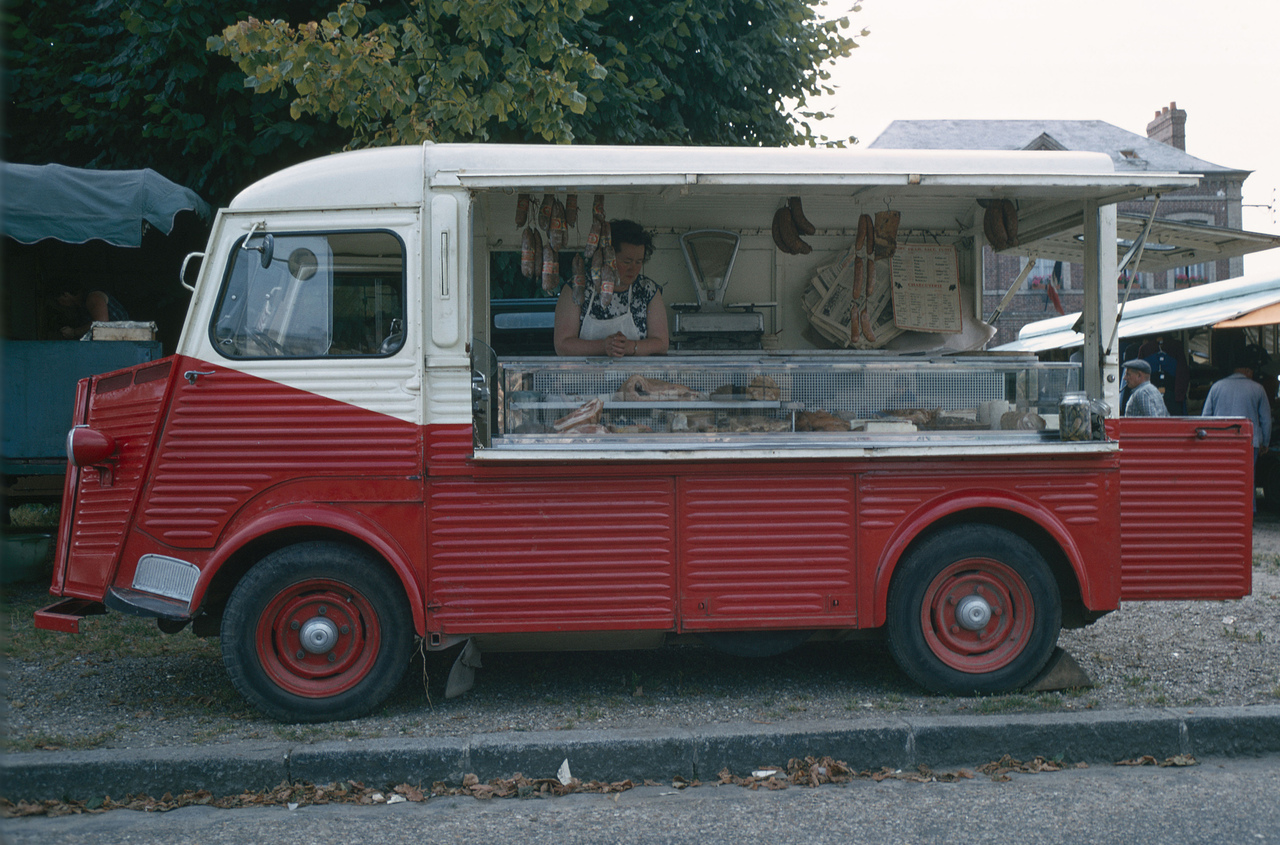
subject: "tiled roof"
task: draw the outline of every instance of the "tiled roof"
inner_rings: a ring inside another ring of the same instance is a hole
[[[1000,150],[1039,149],[1106,152],[1111,156],[1117,172],[1142,171],[1217,174],[1250,172],[1207,162],[1169,145],[1098,120],[898,120],[893,122],[868,146],[880,149],[955,149]]]

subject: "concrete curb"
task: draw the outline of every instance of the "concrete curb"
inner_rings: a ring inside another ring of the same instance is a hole
[[[567,757],[573,775],[584,781],[669,780],[676,775],[708,781],[725,768],[740,776],[764,765],[784,766],[791,757],[831,755],[858,769],[928,765],[936,768],[978,764],[1007,755],[1023,760],[1038,756],[1097,763],[1150,755],[1160,759],[1180,753],[1202,757],[1251,756],[1280,752],[1280,706],[1231,707],[986,716],[878,716],[838,722],[791,722],[772,725],[721,725],[654,731],[579,731],[479,734],[466,737],[430,737],[321,742],[307,745],[242,743],[196,747],[8,754],[0,765],[0,795],[12,801],[58,798],[84,799],[205,789],[219,795],[269,788],[287,780],[326,783],[349,779],[372,785],[459,783],[465,774],[474,773],[483,781],[520,772],[532,777],[551,777]]]

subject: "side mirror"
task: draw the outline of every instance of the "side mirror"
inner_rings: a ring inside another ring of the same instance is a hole
[[[263,243],[260,249],[261,253],[260,258],[262,268],[267,269],[270,265],[274,255],[274,236],[271,234],[264,234]]]

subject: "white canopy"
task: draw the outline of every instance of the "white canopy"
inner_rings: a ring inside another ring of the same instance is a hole
[[[1126,338],[1210,326],[1280,302],[1280,276],[1265,274],[1247,276],[1207,284],[1131,301],[1124,308],[1117,337]],[[1083,334],[1073,329],[1082,316],[1077,312],[1028,324],[1022,328],[1016,341],[996,347],[992,351],[1040,352],[1052,349],[1077,347],[1083,344]]]

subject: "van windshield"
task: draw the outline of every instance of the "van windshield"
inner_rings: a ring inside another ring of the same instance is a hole
[[[216,349],[228,358],[297,358],[379,356],[395,354],[404,345],[405,251],[401,240],[388,231],[254,235],[236,242],[209,333]]]

